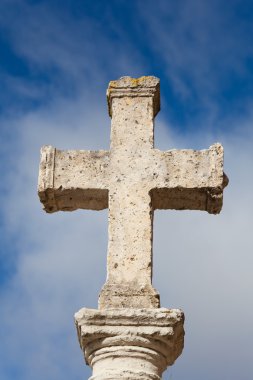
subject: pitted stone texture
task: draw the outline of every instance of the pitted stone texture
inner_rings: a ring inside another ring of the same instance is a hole
[[[184,316],[181,310],[175,309],[129,309],[93,310],[84,308],[75,314],[75,319],[80,346],[85,356],[86,363],[93,368],[93,374],[90,380],[127,379],[140,379],[159,380],[167,366],[172,365],[176,359],[182,352],[184,340],[184,330],[183,328]]]
[[[45,212],[52,213],[58,211],[72,211],[78,209],[84,209],[101,210],[108,207],[108,191],[110,178],[108,174],[109,156],[109,152],[103,151],[72,151],[74,150],[64,151],[58,150],[50,146],[44,146],[41,150],[41,156],[39,178],[39,185],[38,190],[40,199],[44,206]]]
[[[107,98],[109,115],[112,116],[112,102],[113,98],[128,97],[153,97],[152,101],[154,117],[160,110],[160,83],[159,79],[153,76],[145,76],[138,78],[133,78],[126,76],[114,81],[110,81],[107,92]]]
[[[228,184],[223,169],[223,147],[216,143],[206,150],[177,150],[161,151],[154,148],[154,116],[159,110],[159,80],[154,77],[142,77],[138,79],[124,77],[117,81],[110,82],[107,97],[112,120],[111,127],[111,151],[61,151],[49,146],[42,148],[39,182],[39,196],[47,212],[54,212],[59,210],[70,211],[80,208],[98,210],[109,207],[109,235],[107,269],[107,281],[101,292],[99,303],[101,309],[118,307],[159,308],[159,295],[152,286],[152,223],[154,209],[203,210],[215,214],[220,212],[222,206],[223,188]]]

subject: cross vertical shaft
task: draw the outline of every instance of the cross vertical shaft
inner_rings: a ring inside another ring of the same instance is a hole
[[[111,89],[112,94],[111,107],[112,122],[111,131],[111,164],[114,170],[111,174],[113,178],[110,184],[109,193],[109,238],[108,249],[107,282],[100,296],[100,307],[110,304],[110,299],[114,306],[127,307],[131,301],[131,306],[140,306],[140,295],[144,302],[143,307],[158,306],[159,298],[151,284],[152,274],[152,221],[153,213],[150,195],[150,184],[145,177],[145,165],[150,166],[149,153],[153,147],[154,96],[159,92],[158,81],[149,93],[135,93],[136,87],[141,85],[137,81],[133,81],[132,88],[127,88],[128,92],[121,97],[122,93],[112,93],[116,89]]]

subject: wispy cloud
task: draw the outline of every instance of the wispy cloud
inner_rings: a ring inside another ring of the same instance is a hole
[[[107,213],[78,212],[71,214],[47,215],[43,212],[36,193],[40,146],[46,143],[51,143],[64,148],[86,146],[96,149],[106,147],[106,134],[109,130],[107,121],[82,98],[79,103],[59,103],[51,109],[37,111],[18,119],[18,138],[11,146],[15,155],[12,173],[8,178],[8,190],[2,210],[6,226],[5,230],[10,239],[14,239],[16,248],[15,261],[12,260],[13,269],[12,276],[2,289],[1,302],[3,306],[2,321],[2,346],[4,350],[1,354],[3,365],[1,369],[4,379],[8,372],[11,377],[11,371],[16,371],[20,379],[27,379],[33,376],[44,378],[55,378],[74,375],[78,378],[82,376],[82,356],[77,344],[73,321],[73,313],[85,303],[91,307],[96,307],[98,293],[105,279],[106,257],[106,225]],[[97,274],[97,281],[89,283],[91,269]],[[16,129],[17,121],[8,119],[9,127]],[[90,124],[83,123],[84,113]],[[66,363],[59,367],[59,362]],[[67,243],[73,239],[72,244]]]
[[[71,98],[75,96],[80,97],[80,93],[88,89],[91,93],[97,87],[97,83],[104,83],[104,88],[108,81],[123,75],[129,74],[139,76],[143,71],[142,66],[145,61],[136,49],[126,40],[122,41],[119,37],[123,38],[120,24],[114,18],[108,17],[112,24],[106,27],[114,29],[114,37],[105,32],[105,26],[96,15],[89,14],[87,4],[87,12],[80,17],[75,17],[64,7],[55,7],[46,2],[29,3],[23,0],[13,0],[11,7],[8,2],[3,1],[0,6],[0,29],[5,39],[11,45],[11,53],[15,59],[20,60],[26,69],[26,79],[8,74],[2,77],[8,90],[2,98],[3,104],[9,92],[12,96],[12,102],[8,101],[8,106],[12,106],[16,98],[19,107],[26,101],[33,106],[31,99],[41,104],[49,103],[56,97]]]
[[[247,102],[251,98],[252,90],[250,79],[252,79],[252,68],[250,64],[253,57],[253,50],[250,41],[252,33],[252,23],[250,17],[246,17],[248,5],[237,1],[233,1],[229,3],[217,1],[179,1],[169,5],[163,1],[159,1],[154,4],[151,0],[144,5],[139,1],[140,17],[144,19],[147,27],[146,33],[150,42],[150,47],[156,56],[156,60],[163,66],[165,73],[176,97],[174,106],[190,112],[186,124],[194,120],[201,123],[204,118],[206,125],[214,124],[229,113],[236,117],[243,112],[247,112]],[[238,17],[239,12],[243,17]]]

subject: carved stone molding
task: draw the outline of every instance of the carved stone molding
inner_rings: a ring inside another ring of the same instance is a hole
[[[183,350],[184,336],[183,321],[184,323],[184,316],[182,311],[177,309],[119,309],[97,310],[83,308],[75,314],[75,321],[77,329],[80,346],[84,353],[85,361],[93,370],[93,374],[90,380],[142,379],[153,380],[160,380],[163,372],[168,366],[172,365]]]

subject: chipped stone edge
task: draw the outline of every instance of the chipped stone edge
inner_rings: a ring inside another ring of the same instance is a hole
[[[95,309],[82,308],[77,312],[75,314],[75,321],[79,324],[89,324],[102,325],[106,324],[115,325],[135,325],[144,324],[160,326],[166,325],[169,323],[175,323],[179,321],[184,317],[184,313],[181,309],[177,309],[157,308],[156,309],[150,308],[151,309],[145,308],[140,309],[134,308],[117,308],[105,309],[101,310]]]
[[[38,194],[41,202],[44,206],[44,210],[47,212],[53,212],[57,211],[57,205],[54,196],[54,172],[55,162],[56,148],[49,145],[46,145],[41,148],[40,154],[41,152],[41,157],[39,170],[38,189]]]
[[[218,142],[211,145],[208,150],[210,157],[210,163],[212,167],[211,172],[213,178],[220,183],[218,186],[211,187],[207,190],[206,211],[211,214],[219,214],[222,208],[223,204],[223,192],[224,188],[228,185],[228,178],[223,170],[224,166],[224,149],[222,145]]]
[[[75,322],[80,346],[83,352],[87,364],[93,367],[99,359],[101,361],[101,355],[107,357],[114,357],[116,351],[119,356],[127,357],[129,350],[134,354],[132,356],[141,354],[149,362],[152,352],[157,356],[157,360],[163,372],[168,365],[172,365],[177,358],[182,352],[184,344],[184,313],[179,309],[168,309],[164,308],[150,309],[117,309],[99,310],[83,308],[75,314]],[[131,357],[129,357],[129,362],[131,366]]]

